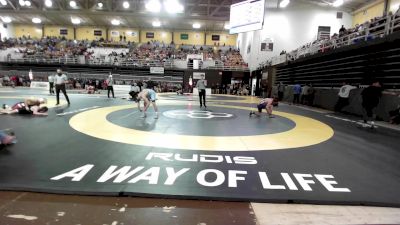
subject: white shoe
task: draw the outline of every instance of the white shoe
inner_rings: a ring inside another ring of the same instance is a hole
[[[141,117],[142,118],[146,118],[147,116],[144,112]]]
[[[159,117],[157,112],[154,118],[154,119],[158,119]]]

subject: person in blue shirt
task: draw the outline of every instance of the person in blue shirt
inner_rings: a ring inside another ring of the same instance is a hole
[[[301,92],[302,92],[302,88],[300,84],[295,84],[293,87],[294,96],[293,99],[293,104],[297,104],[295,103],[299,104],[300,101],[299,100]]]

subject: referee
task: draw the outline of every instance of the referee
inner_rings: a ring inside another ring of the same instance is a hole
[[[206,77],[203,75],[201,75],[201,79],[197,81],[196,86],[199,92],[200,108],[202,108],[204,102],[204,107],[207,108],[206,103],[206,90],[207,82],[204,78]]]
[[[59,97],[60,91],[62,91],[68,103],[69,106],[70,104],[70,102],[66,92],[66,85],[64,84],[68,83],[68,79],[66,75],[62,73],[62,71],[61,69],[57,69],[57,74],[54,79],[55,83],[56,92],[57,104],[55,105],[59,105]]]

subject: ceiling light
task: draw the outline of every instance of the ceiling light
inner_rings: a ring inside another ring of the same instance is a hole
[[[332,5],[335,7],[340,7],[342,4],[343,6],[344,0],[336,0]]]
[[[29,1],[25,1],[25,5],[28,7],[32,6],[31,5],[31,2]]]
[[[34,18],[33,17],[32,22],[37,24],[41,23],[41,19],[39,18]]]
[[[5,0],[0,0],[1,5],[6,6],[7,5],[7,1]]]
[[[168,35],[164,32],[162,32],[161,36],[164,38]]]
[[[120,20],[115,19],[114,18],[111,22],[112,25],[116,26],[120,25]]]
[[[225,24],[224,27],[224,29],[229,30],[230,28],[230,24]]]
[[[153,12],[160,12],[161,10],[161,3],[157,0],[150,0],[146,3],[145,7],[148,11]]]
[[[178,0],[165,0],[164,3],[165,10],[169,13],[173,14],[177,13],[181,13],[185,10],[184,9],[183,5],[178,2]]]
[[[290,3],[290,0],[282,0],[279,5],[280,8],[284,8],[288,6],[287,5]]]
[[[79,18],[72,18],[71,16],[71,22],[74,24],[80,24],[81,22]]]
[[[5,23],[10,23],[12,21],[10,17],[1,17],[2,21]]]
[[[19,0],[20,7],[21,6],[25,6],[25,1],[23,0]]]
[[[130,6],[129,2],[125,1],[123,3],[123,8],[125,8],[126,9],[130,7]]]
[[[53,4],[51,0],[45,0],[45,6],[48,7],[52,7],[52,3]]]
[[[104,3],[100,2],[96,5],[100,8],[103,8],[103,4]]]
[[[74,1],[70,1],[69,3],[70,7],[75,8],[77,5],[78,4]]]
[[[152,24],[154,27],[160,27],[161,26],[161,22],[157,21],[153,21]]]
[[[195,29],[198,29],[202,26],[198,23],[195,23],[191,26]]]

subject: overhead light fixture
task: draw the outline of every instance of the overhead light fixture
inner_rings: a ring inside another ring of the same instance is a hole
[[[181,13],[185,10],[184,9],[183,5],[178,2],[178,0],[165,0],[164,3],[164,7],[167,12],[171,14],[180,13]]]
[[[36,18],[36,17],[32,19],[32,22],[36,24],[38,24],[42,22],[40,18]]]
[[[48,7],[52,7],[52,3],[53,4],[51,0],[45,0],[45,6]]]
[[[19,0],[20,7],[21,6],[25,6],[25,1],[23,0]]]
[[[152,24],[154,27],[160,27],[161,26],[161,22],[159,21],[153,21]]]
[[[145,6],[146,10],[150,11],[151,12],[160,12],[161,10],[161,3],[157,0],[149,0],[146,4]]]
[[[5,0],[0,0],[1,5],[6,6],[7,5],[7,1]]]
[[[191,26],[195,29],[198,29],[202,26],[198,23],[195,23]]]
[[[230,24],[225,24],[224,27],[224,29],[229,30],[230,28]]]
[[[283,8],[287,7],[290,2],[290,0],[282,0],[279,5],[280,8]]]
[[[128,1],[124,1],[123,4],[123,8],[127,9],[128,7],[129,9],[130,5]]]
[[[120,24],[120,20],[114,19],[112,21],[111,19],[111,24],[115,26],[121,25]]]
[[[29,1],[25,1],[25,6],[30,7],[31,6],[31,2]]]
[[[77,24],[76,25],[81,23],[80,19],[78,18],[72,18],[71,16],[71,21],[73,24]]]
[[[78,4],[74,1],[70,1],[69,3],[70,7],[75,8],[77,5]]]
[[[12,21],[10,17],[1,17],[1,20],[5,23],[10,23]]]
[[[344,0],[336,0],[335,3],[334,1],[332,5],[335,7],[339,7],[344,4]]]
[[[101,2],[97,3],[98,8],[103,8],[103,4],[104,3]]]

